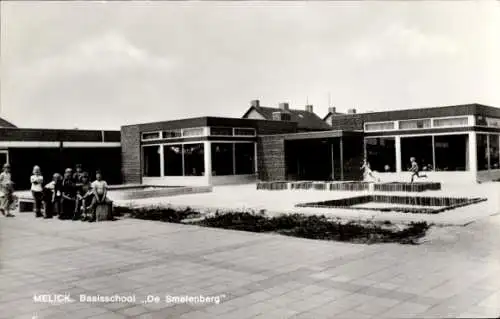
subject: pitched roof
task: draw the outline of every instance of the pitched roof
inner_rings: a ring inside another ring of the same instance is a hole
[[[298,129],[319,130],[329,130],[332,128],[326,123],[317,115],[315,113],[304,110],[289,109],[288,112],[290,113],[291,121],[299,123],[297,124]],[[252,110],[254,110],[263,116],[267,120],[274,120],[272,115],[274,112],[283,111],[279,108],[275,108],[259,106],[259,107],[251,106],[245,113],[241,118],[245,118]]]
[[[335,112],[330,112],[330,111],[323,117],[323,121],[324,121],[331,115],[345,115],[345,113]]]
[[[18,127],[13,124],[2,118],[0,118],[0,127],[7,128],[16,128]]]

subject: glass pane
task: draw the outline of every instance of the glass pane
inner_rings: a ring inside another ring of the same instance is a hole
[[[410,158],[414,157],[421,171],[433,170],[434,165],[433,160],[432,136],[424,136],[422,137],[407,137],[401,138],[401,142],[402,170],[409,170],[410,166]]]
[[[254,174],[254,168],[255,152],[254,143],[235,143],[235,152],[236,170],[236,174]]]
[[[399,128],[402,129],[414,129],[427,128],[431,127],[431,120],[429,119],[421,119],[417,120],[399,121]]]
[[[160,132],[152,132],[150,133],[142,133],[142,140],[146,140],[159,139],[160,137]]]
[[[164,176],[183,176],[182,153],[182,144],[176,145],[164,145]]]
[[[468,124],[468,118],[466,117],[461,117],[457,118],[453,118],[439,119],[435,119],[434,121],[434,125],[435,127],[454,126],[467,126]]]
[[[366,131],[373,131],[390,130],[394,129],[394,122],[386,122],[382,123],[366,123],[365,126]]]
[[[499,136],[497,135],[489,135],[489,144],[490,164],[490,169],[498,169],[499,167]]]
[[[202,136],[203,134],[203,128],[191,128],[187,129],[183,129],[182,132],[183,137],[198,136]]]
[[[251,129],[245,128],[235,128],[234,130],[234,134],[237,136],[253,136],[255,135],[255,131],[252,127]]]
[[[233,130],[232,128],[222,127],[211,127],[210,129],[211,135],[220,136],[232,136],[233,134]]]
[[[488,154],[487,139],[488,135],[484,134],[477,134],[477,169],[480,170],[487,170],[488,168]]]
[[[435,171],[463,171],[468,170],[468,135],[446,135],[444,136],[435,136],[435,156],[436,164]]]
[[[160,171],[160,146],[144,146],[143,149],[143,175],[146,177],[159,177],[161,172]]]
[[[197,144],[184,144],[184,176],[200,176],[204,175],[205,171],[204,164],[204,145],[201,143]]]
[[[233,175],[233,143],[212,143],[211,146],[212,168],[212,176],[229,175]]]
[[[163,132],[163,138],[177,138],[181,137],[181,130],[179,129],[177,130],[168,130]]]
[[[396,166],[395,138],[391,137],[392,138],[366,138],[366,146],[367,160],[369,163],[372,170],[380,172],[396,172]]]
[[[500,127],[500,119],[496,118],[486,118],[486,120],[487,126],[494,127]]]

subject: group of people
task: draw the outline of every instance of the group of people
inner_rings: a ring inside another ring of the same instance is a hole
[[[59,219],[67,219],[87,221],[91,222],[96,220],[96,209],[98,205],[103,204],[107,205],[111,203],[107,196],[108,187],[107,182],[103,180],[101,172],[97,171],[95,175],[95,181],[90,182],[90,177],[88,173],[83,171],[81,165],[76,165],[76,170],[69,168],[65,170],[64,175],[57,173],[53,174],[51,181],[45,184],[40,166],[34,166],[30,180],[31,184],[31,191],[34,202],[34,210],[36,218],[51,218],[57,215]],[[0,210],[2,214],[9,217],[13,216],[10,211],[15,200],[13,183],[11,179],[9,164],[5,164],[0,175]]]
[[[411,178],[410,183],[414,182],[415,177],[420,178],[427,178],[427,175],[421,173],[417,162],[415,158],[416,157],[410,157],[410,165],[408,170],[411,172]],[[380,178],[376,177],[371,169],[369,162],[365,159],[364,159],[362,164],[361,169],[363,173],[363,179],[366,180],[370,178],[375,181],[380,182]],[[385,170],[388,171],[388,165],[386,165]]]

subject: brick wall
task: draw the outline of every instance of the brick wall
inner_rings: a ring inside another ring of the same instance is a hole
[[[258,145],[257,149],[258,157],[258,179],[264,181],[281,180],[285,180],[285,173],[286,169],[284,147],[284,136],[264,136],[258,137]]]
[[[343,168],[344,180],[356,180],[354,181],[362,180],[362,173],[360,169],[364,156],[364,142],[362,136],[342,136],[343,152]]]
[[[126,184],[132,184],[141,183],[142,181],[141,157],[142,155],[140,144],[140,130],[139,126],[124,126],[121,130],[121,145],[122,167],[123,182]]]

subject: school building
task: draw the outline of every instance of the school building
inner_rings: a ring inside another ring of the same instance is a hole
[[[332,107],[323,119],[315,114],[311,105],[307,105],[301,110],[291,109],[287,103],[282,103],[277,107],[261,107],[259,100],[254,100],[241,118],[205,117],[123,126],[121,130],[121,145],[123,172],[123,182],[130,183],[173,185],[217,185],[250,182],[262,180],[359,180],[363,177],[360,170],[361,162],[365,156],[383,181],[407,181],[409,177],[408,169],[410,156],[416,158],[421,170],[426,171],[429,180],[472,183],[500,178],[500,109],[484,105],[474,104],[378,112],[359,113],[352,109],[340,114]]]
[[[25,190],[30,188],[30,178],[34,164],[41,167],[45,182],[50,180],[53,173],[57,172],[62,174],[67,167],[74,168],[76,164],[82,164],[83,168],[93,176],[97,169],[102,170],[110,184],[121,184],[121,168],[120,131],[63,130],[19,128],[4,119],[0,119],[0,167],[7,163],[11,164],[12,179],[17,190]]]
[[[409,181],[408,169],[410,157],[415,157],[421,170],[425,171],[430,181],[472,183],[500,179],[500,109],[478,104],[460,105],[391,111],[358,113],[353,108],[342,114],[332,107],[323,118],[314,113],[312,104],[297,110],[290,108],[288,103],[281,103],[276,107],[262,106],[258,100],[253,100],[241,118],[202,117],[124,126],[118,131],[60,130],[19,128],[0,118],[0,165],[6,162],[11,163],[13,177],[17,189],[28,189],[31,170],[34,165],[40,165],[47,181],[52,174],[79,163],[88,171],[102,170],[110,184],[138,184],[179,186],[218,185],[277,180],[362,180],[361,163],[365,156],[381,181]]]

